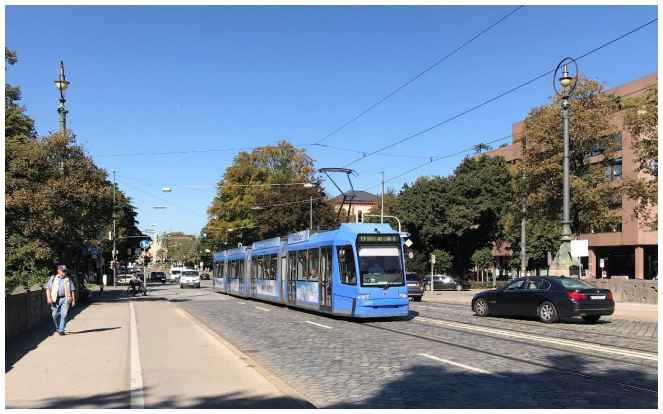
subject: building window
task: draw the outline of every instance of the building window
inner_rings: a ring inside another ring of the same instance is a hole
[[[618,158],[611,165],[606,168],[606,176],[610,178],[610,180],[621,179],[622,177],[622,158]]]

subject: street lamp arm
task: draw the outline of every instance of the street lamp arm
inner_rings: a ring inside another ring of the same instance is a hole
[[[399,233],[401,232],[401,223],[399,219],[397,217],[393,216],[383,215],[384,216],[378,215],[374,215],[364,214],[365,217],[378,217],[391,218],[395,219],[398,223]]]

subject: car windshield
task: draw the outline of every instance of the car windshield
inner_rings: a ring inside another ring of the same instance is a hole
[[[182,276],[197,277],[199,274],[199,272],[197,271],[183,271],[182,274]]]
[[[181,272],[182,271],[176,270],[171,270],[171,274],[180,274]]]
[[[358,255],[361,279],[361,286],[367,286],[404,285],[402,261],[401,251],[399,246],[358,246]]]
[[[574,289],[594,289],[597,287],[587,282],[577,279],[558,279],[558,280],[565,288]]]

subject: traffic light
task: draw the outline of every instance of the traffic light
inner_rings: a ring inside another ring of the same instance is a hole
[[[357,223],[363,223],[363,217],[362,210],[358,210],[357,215]]]

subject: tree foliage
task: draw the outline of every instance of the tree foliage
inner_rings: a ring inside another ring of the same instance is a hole
[[[411,233],[416,260],[406,261],[406,265],[417,266],[417,271],[425,271],[424,262],[418,259],[422,256],[427,257],[437,248],[446,251],[453,257],[452,269],[459,273],[465,272],[470,266],[470,252],[500,242],[504,238],[503,229],[508,205],[512,199],[511,180],[504,158],[483,155],[477,159],[469,158],[464,160],[451,177],[419,177],[412,186],[405,185],[403,191],[399,194],[398,201],[393,207],[394,214],[400,218],[407,231]]]
[[[6,85],[5,106],[5,288],[9,292],[19,285],[30,285],[44,282],[49,274],[54,274],[56,264],[63,263],[75,269],[89,254],[83,247],[102,244],[112,219],[112,185],[106,179],[106,172],[98,168],[75,141],[72,134],[54,134],[50,136],[37,138],[33,120],[25,112],[25,106],[19,105],[20,89]],[[6,63],[13,65],[16,61],[16,54],[6,48]]]
[[[314,160],[302,149],[298,149],[286,141],[281,141],[275,146],[256,147],[252,152],[241,152],[235,157],[232,165],[226,169],[222,179],[218,184],[218,193],[208,210],[208,222],[203,231],[208,234],[210,246],[217,250],[234,247],[239,243],[247,244],[269,235],[283,235],[308,228],[309,216],[309,205],[305,202],[311,196],[315,197],[314,227],[323,226],[329,221],[325,216],[329,210],[327,196],[317,184],[312,188],[305,188],[303,184],[316,182]],[[269,206],[260,210],[252,208]],[[276,204],[293,203],[282,206]]]
[[[642,227],[654,230],[658,230],[658,214],[652,215],[652,207],[657,206],[658,198],[658,88],[654,87],[647,90],[646,96],[627,99],[620,102],[625,110],[624,121],[624,126],[632,136],[631,147],[637,157],[637,166],[635,171],[640,174],[636,177],[629,176],[624,178],[623,189],[625,194],[628,198],[639,201],[633,212],[633,218],[638,219]]]
[[[437,249],[432,252],[435,257],[434,269],[438,269],[444,274],[446,274],[446,271],[452,268],[453,262],[453,257],[454,256],[443,250]]]
[[[569,161],[571,198],[570,203],[571,229],[574,234],[586,233],[591,231],[600,232],[621,224],[621,197],[623,191],[615,180],[619,177],[611,173],[617,159],[621,157],[620,131],[612,120],[619,108],[617,100],[604,95],[604,84],[581,74],[576,88],[570,96],[569,138],[570,142]],[[547,250],[554,252],[559,248],[563,207],[563,112],[560,106],[561,96],[553,96],[551,104],[535,108],[528,115],[524,122],[524,128],[517,141],[524,146],[523,156],[510,167],[513,179],[514,196],[511,212],[506,221],[507,239],[515,251],[520,247],[521,212],[520,208],[523,191],[527,194],[527,251],[529,259],[528,267],[545,266]]]

